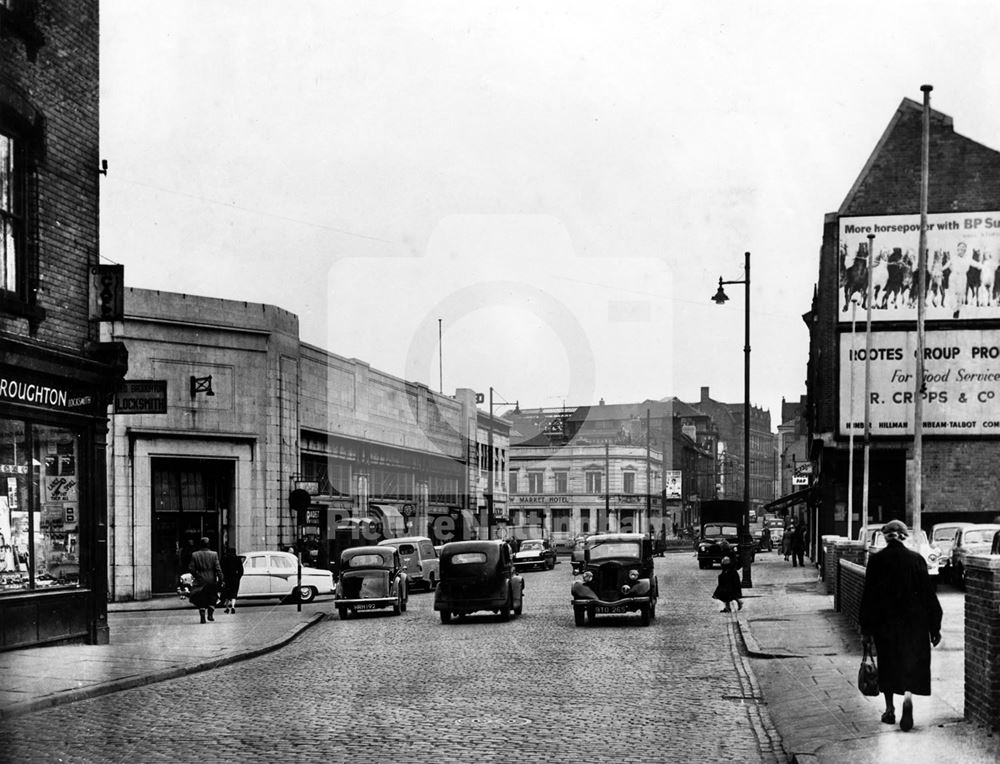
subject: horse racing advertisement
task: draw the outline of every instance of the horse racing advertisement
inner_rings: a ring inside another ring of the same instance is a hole
[[[1000,329],[927,331],[924,345],[923,435],[1000,436]],[[912,436],[914,432],[914,412],[917,336],[915,331],[895,331],[873,332],[870,353],[866,347],[865,332],[840,333],[839,414],[839,433],[846,436],[852,430],[859,436],[864,430],[865,365],[867,360],[871,375],[869,417],[870,434],[873,438],[889,436]]]
[[[852,300],[856,305],[858,316],[866,317],[869,275],[871,281],[872,321],[916,320],[917,314],[917,269],[920,215],[840,217],[839,238],[839,313],[841,322],[851,322]],[[996,277],[1000,262],[1000,211],[927,214],[927,264],[924,281],[925,315],[926,320],[1000,318],[1000,280]],[[868,247],[870,234],[874,234],[871,269],[869,274]]]

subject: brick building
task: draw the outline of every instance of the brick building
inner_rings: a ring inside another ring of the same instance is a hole
[[[868,522],[881,523],[893,518],[912,521],[915,477],[913,456],[917,295],[915,290],[920,214],[922,104],[904,98],[840,207],[825,217],[818,280],[811,310],[804,317],[810,331],[807,394],[812,459],[818,470],[813,526],[819,534],[846,535],[850,431],[856,432],[852,528],[861,525],[865,380],[869,378],[870,468]],[[925,529],[944,519],[991,520],[998,515],[996,465],[1000,459],[1000,368],[1000,306],[996,275],[1000,243],[1000,153],[955,132],[952,117],[931,110],[926,285],[922,479],[922,523]],[[868,305],[866,297],[869,272],[873,286],[871,345],[866,333]]]
[[[99,271],[98,4],[84,0],[52,0],[46,3],[0,3],[0,649],[59,641],[108,641],[105,517],[105,466],[106,402],[125,370],[126,356],[121,345],[99,343],[98,322],[115,314],[121,273],[111,268],[94,289],[93,273]]]

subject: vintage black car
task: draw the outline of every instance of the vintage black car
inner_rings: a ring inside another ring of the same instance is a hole
[[[571,591],[575,622],[578,627],[588,621],[593,624],[597,614],[639,612],[642,626],[648,626],[655,613],[658,596],[658,585],[653,571],[654,565],[651,539],[641,534],[621,534],[590,535],[585,542],[581,579],[574,582]]]
[[[477,540],[445,543],[440,555],[440,577],[434,600],[434,610],[440,612],[441,623],[449,623],[453,616],[460,617],[479,611],[490,611],[499,615],[500,620],[508,620],[513,612],[514,617],[522,613],[524,580],[514,569],[509,547],[506,542]]]
[[[736,523],[719,522],[717,523],[705,523],[702,528],[702,536],[696,543],[697,556],[699,568],[706,569],[715,566],[721,566],[721,560],[724,555],[720,546],[722,541],[727,541],[731,548],[731,555],[739,555],[739,543],[738,527]]]
[[[340,574],[335,591],[335,603],[340,619],[346,619],[349,614],[390,607],[395,615],[406,611],[408,597],[407,578],[402,566],[398,550],[390,546],[362,546],[343,550],[339,567]]]

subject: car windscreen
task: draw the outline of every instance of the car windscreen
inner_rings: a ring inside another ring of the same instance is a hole
[[[520,551],[540,550],[544,547],[541,542],[537,541],[524,541],[520,547]]]
[[[949,542],[954,539],[955,532],[955,528],[940,528],[933,531],[933,540],[936,542],[944,541]]]
[[[737,527],[734,525],[706,524],[704,527],[704,534],[707,536],[723,535],[728,536],[734,536],[738,534]]]
[[[347,566],[351,568],[374,567],[379,567],[387,564],[386,559],[378,554],[361,554],[350,558],[347,562]]]
[[[614,541],[598,542],[590,547],[589,555],[590,561],[615,558],[621,558],[640,559],[640,545],[634,542]]]
[[[482,552],[465,552],[463,553],[458,553],[450,557],[447,561],[449,565],[458,566],[472,564],[485,564],[487,561],[487,555]]]

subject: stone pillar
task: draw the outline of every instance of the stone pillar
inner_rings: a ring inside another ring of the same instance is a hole
[[[965,625],[964,717],[968,721],[985,725],[994,729],[1000,727],[1000,555],[977,555],[966,559]]]

